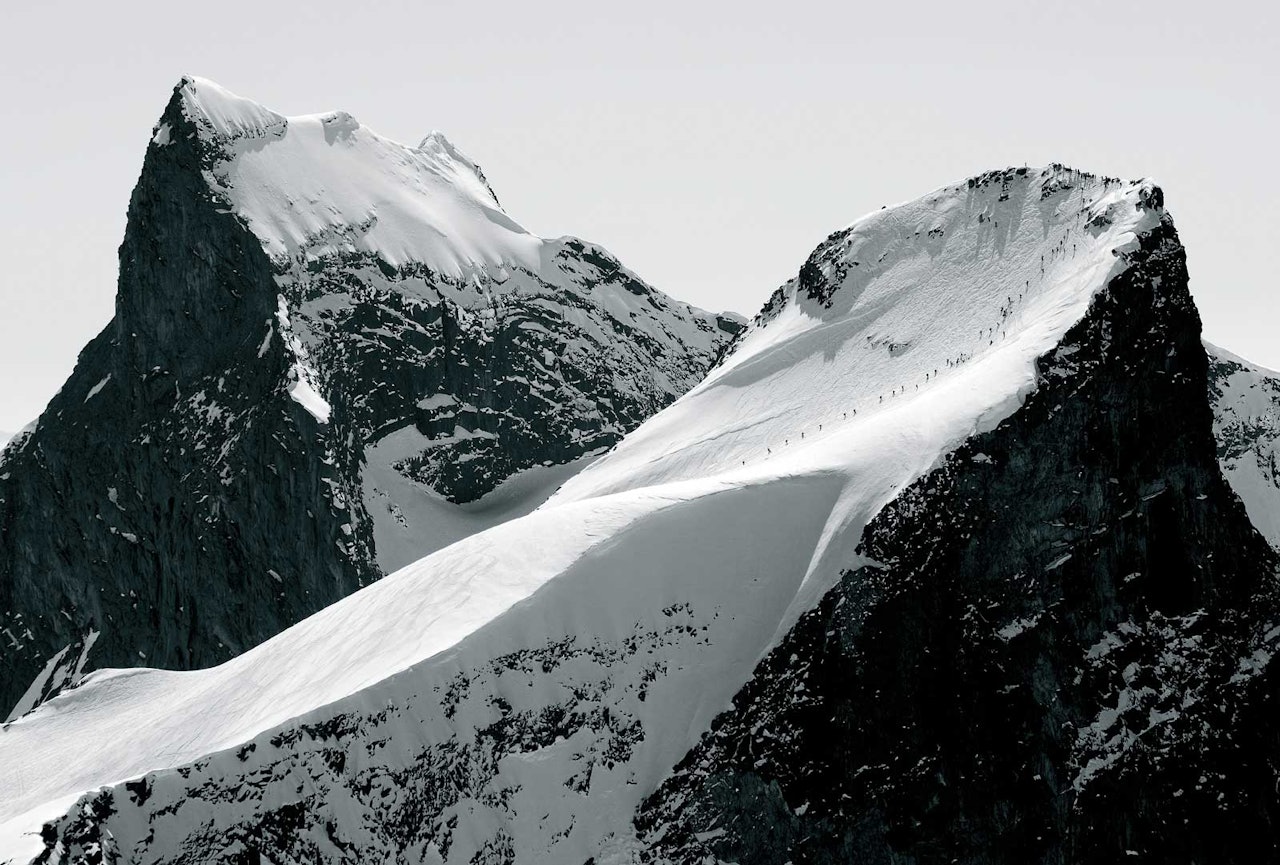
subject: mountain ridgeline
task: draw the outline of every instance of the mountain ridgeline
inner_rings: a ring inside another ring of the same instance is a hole
[[[482,170],[437,132],[412,149],[380,137],[343,112],[287,118],[200,79],[183,79],[153,131],[122,242],[116,313],[41,418],[0,452],[0,735],[0,863],[391,862],[440,865],[902,863],[1250,863],[1280,858],[1280,676],[1271,660],[1280,650],[1280,378],[1202,342],[1182,247],[1159,186],[1052,166],[992,171],[870,215],[830,235],[749,323],[672,301],[587,241],[535,237],[504,213]]]
[[[158,670],[100,671],[5,727],[0,737],[0,846],[16,863],[386,861],[444,863],[970,863],[1257,862],[1280,856],[1280,737],[1276,732],[1280,556],[1267,542],[1274,491],[1275,378],[1202,343],[1181,245],[1159,188],[1054,166],[994,171],[872,215],[830,236],[752,321],[698,386],[624,435],[608,453],[571,476],[541,507],[419,560],[216,668],[177,676]],[[264,359],[278,346],[275,412],[290,411],[296,435],[269,438],[286,454],[324,442],[317,462],[338,477],[345,452],[327,436],[367,408],[326,375],[357,337],[324,336],[346,303],[291,301],[272,317]],[[478,393],[436,392],[402,399],[414,435],[473,445]],[[253,200],[242,213],[267,251],[295,249]],[[402,278],[404,265],[364,272],[358,248],[343,260],[364,286]],[[449,461],[423,459],[404,467],[424,484]],[[334,482],[347,508],[375,499]],[[376,238],[386,260],[399,260],[394,232]],[[222,122],[274,128],[242,113]]]
[[[199,668],[222,662],[408,562],[488,524],[482,506],[497,496],[504,511],[527,512],[566,476],[700,380],[742,322],[674,302],[642,281],[601,248],[576,238],[538,239],[505,216],[479,168],[436,132],[412,149],[381,138],[342,113],[288,119],[199,79],[182,80],[157,125],[129,206],[114,319],[82,352],[74,372],[32,429],[18,436],[0,456],[0,713],[22,714],[95,667]]]

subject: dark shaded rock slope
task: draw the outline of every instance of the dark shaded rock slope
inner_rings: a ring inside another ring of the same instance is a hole
[[[1199,321],[1188,293],[1183,251],[1167,217],[1057,349],[1039,361],[1040,386],[1023,408],[993,431],[977,436],[900,496],[867,527],[860,551],[880,564],[852,570],[759,666],[753,679],[637,816],[647,861],[769,863],[975,863],[1254,862],[1276,858],[1280,810],[1276,672],[1267,664],[1280,639],[1274,556],[1218,470]]]

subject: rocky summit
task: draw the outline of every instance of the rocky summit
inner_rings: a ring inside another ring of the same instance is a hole
[[[188,78],[178,84],[152,135],[129,207],[114,318],[82,352],[73,374],[36,423],[0,455],[0,714],[17,717],[97,667],[199,668],[225,661],[380,577],[473,532],[532,509],[569,476],[699,381],[742,325],[740,317],[705,313],[654,290],[601,247],[575,238],[539,239],[506,215],[480,169],[437,132],[413,148],[384,139],[343,112],[287,118],[204,80]]]

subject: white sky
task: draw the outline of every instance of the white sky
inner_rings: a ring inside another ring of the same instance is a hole
[[[6,9],[0,68],[7,124],[0,151],[0,429],[17,429],[36,416],[70,371],[77,352],[112,316],[118,242],[150,130],[182,73],[203,75],[287,115],[345,108],[366,126],[411,144],[436,127],[482,165],[509,214],[538,234],[574,234],[600,242],[657,288],[707,308],[753,313],[825,235],[867,212],[991,168],[1058,161],[1101,173],[1159,179],[1188,251],[1193,287],[1210,339],[1264,365],[1278,368],[1276,136],[1280,125],[1280,15],[1275,4],[1075,1],[1069,4],[917,2],[647,3],[554,2],[482,3],[378,2],[71,3],[48,0]]]

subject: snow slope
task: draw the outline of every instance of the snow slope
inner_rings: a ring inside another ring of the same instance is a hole
[[[551,501],[573,501],[656,483],[728,473],[750,477],[838,472],[851,478],[808,571],[812,580],[782,623],[785,628],[830,585],[830,554],[846,558],[864,522],[893,492],[933,466],[936,459],[972,433],[990,428],[1014,410],[1034,384],[1033,361],[1083,315],[1094,292],[1124,266],[1118,253],[1159,219],[1159,210],[1149,207],[1150,183],[1123,183],[1053,167],[1040,172],[998,172],[874,214],[835,234],[813,254],[799,276],[780,289],[727,360],[687,396],[634,431],[606,458],[568,483]],[[868,487],[869,465],[891,457],[895,475],[881,490]]]
[[[421,558],[424,550],[435,551],[473,534],[528,513],[543,503],[566,480],[593,462],[599,455],[588,455],[562,465],[532,467],[504,481],[497,489],[476,501],[463,504],[449,502],[432,489],[399,471],[395,465],[420,452],[432,443],[410,424],[387,435],[365,451],[366,467],[362,474],[365,509],[371,515],[378,565],[384,572],[391,573]]]
[[[533,513],[471,536],[397,572],[219,667],[196,672],[102,671],[0,733],[0,848],[17,858],[40,847],[33,833],[87,790],[148,774],[153,808],[170,802],[174,819],[153,824],[150,855],[162,858],[181,846],[182,819],[227,825],[258,806],[256,799],[215,810],[192,801],[198,780],[221,784],[267,766],[311,767],[309,784],[327,784],[317,748],[287,731],[346,718],[373,747],[348,749],[343,778],[370,767],[429,772],[438,756],[448,777],[472,776],[473,786],[415,822],[424,832],[448,824],[449,843],[421,841],[420,856],[459,863],[502,842],[520,851],[522,862],[607,861],[625,851],[630,815],[745,682],[764,653],[852,562],[861,529],[896,493],[972,434],[998,424],[1036,386],[1034,362],[1083,316],[1096,292],[1125,267],[1124,252],[1163,217],[1160,192],[1148,182],[1123,183],[1055,167],[992,173],[868,216],[829,238],[755,320],[733,354],[698,387],[633,432]],[[480,770],[463,761],[481,732],[505,717],[545,717],[568,718],[535,742],[510,746]],[[372,852],[378,844],[354,787],[319,799]],[[266,121],[211,111],[232,129]],[[199,760],[195,775],[163,771]],[[482,682],[489,699],[455,684]]]
[[[1206,343],[1210,364],[1211,397],[1215,416],[1215,437],[1219,444],[1219,462],[1224,475],[1244,504],[1252,522],[1275,549],[1280,548],[1280,373],[1257,366],[1223,349]]]

